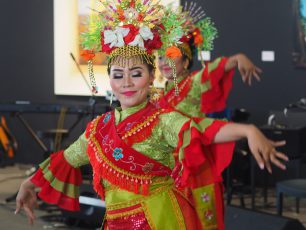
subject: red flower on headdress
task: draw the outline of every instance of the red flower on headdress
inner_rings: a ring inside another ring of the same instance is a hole
[[[184,43],[188,43],[191,37],[191,35],[189,34],[187,35],[182,36],[182,39],[181,37],[180,42]]]
[[[105,33],[101,32],[101,51],[105,53],[110,54],[111,52],[114,48],[115,47],[111,48],[110,45],[111,44],[105,44],[104,41],[104,34]]]
[[[153,31],[152,31],[154,35],[153,39],[151,40],[147,40],[144,44],[145,47],[148,53],[148,54],[152,54],[153,50],[159,49],[162,45],[162,42],[158,33]]]
[[[203,42],[203,38],[199,29],[197,27],[192,33],[192,34],[194,38],[194,44],[197,46],[201,45]]]
[[[95,56],[94,52],[91,50],[84,50],[82,54],[80,55],[87,61],[92,60]]]
[[[139,31],[139,28],[136,27],[132,24],[128,24],[121,27],[125,28],[129,28],[130,30],[128,34],[123,38],[125,43],[125,44],[129,44],[130,42],[134,41],[135,38]]]
[[[157,26],[159,27],[163,30],[165,30],[165,27],[162,23]]]

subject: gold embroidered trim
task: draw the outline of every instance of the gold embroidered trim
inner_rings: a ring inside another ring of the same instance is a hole
[[[173,188],[174,191],[179,194],[192,206],[194,206],[194,205],[186,195],[183,191],[178,190],[177,188]]]
[[[141,205],[143,208],[144,213],[146,217],[146,219],[149,225],[152,230],[157,230],[157,227],[155,225],[150,212],[149,211],[146,203],[144,202],[142,202]]]
[[[110,172],[113,171],[113,173],[116,173],[116,171],[126,176],[126,180],[131,180],[129,181],[135,180],[137,184],[138,180],[140,180],[141,184],[147,183],[151,185],[152,181],[153,176],[147,175],[142,175],[140,176],[121,169],[113,164],[112,162],[107,159],[103,153],[102,149],[98,141],[94,136],[96,132],[96,128],[97,126],[102,117],[100,117],[100,119],[96,119],[92,125],[90,134],[89,139],[89,145],[93,145],[94,144],[96,146],[92,146],[95,153],[95,154],[99,154],[102,160],[102,166],[106,168],[111,168]]]
[[[178,222],[178,223],[180,227],[179,229],[181,230],[186,229],[186,227],[183,216],[182,215],[180,207],[174,194],[172,190],[169,190],[167,191],[170,198],[170,200],[175,211],[175,214],[177,218]]]
[[[149,126],[157,117],[161,112],[162,111],[157,111],[156,113],[152,114],[153,115],[147,117],[143,122],[137,125],[127,132],[122,136],[122,140],[123,140],[133,135],[134,135],[139,132],[145,127]]]
[[[161,184],[167,184],[162,186],[163,187],[164,187],[168,186],[174,182],[172,182],[169,181],[169,177],[154,177],[152,180],[152,184],[156,185]],[[110,184],[105,188],[105,192],[110,192],[115,191],[121,188],[117,185]],[[156,190],[160,188],[157,188],[155,189],[150,192],[155,193]],[[167,182],[168,181],[170,182]],[[166,182],[168,183],[165,183]]]
[[[143,210],[142,206],[141,206],[137,208],[132,210],[126,211],[120,212],[122,213],[111,214],[107,213],[106,219],[113,220],[113,219],[122,218],[128,216],[137,214],[143,212]]]
[[[137,198],[127,202],[128,201],[119,202],[115,204],[109,205],[107,206],[107,210],[109,210],[110,211],[119,209],[124,208],[138,204],[143,202],[143,201],[148,198],[144,196],[140,196],[142,197]],[[154,191],[150,192],[150,197],[157,195],[164,191],[166,192],[172,189],[173,185],[174,184],[169,184],[156,189]]]
[[[187,84],[188,83],[192,80],[192,78],[188,76],[186,80],[184,81],[182,85],[180,85],[178,89],[178,93],[182,92]],[[177,98],[178,97],[174,94],[171,94],[169,97],[168,101],[169,103],[173,100]]]

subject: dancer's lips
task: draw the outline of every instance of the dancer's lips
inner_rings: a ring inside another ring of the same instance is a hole
[[[168,72],[172,71],[171,67],[167,67],[169,66],[165,67],[162,68],[164,72]]]
[[[126,96],[132,96],[138,91],[127,91],[125,92],[121,93]]]

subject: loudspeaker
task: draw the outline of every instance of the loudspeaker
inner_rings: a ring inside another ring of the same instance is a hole
[[[260,229],[261,230],[305,230],[305,227],[298,220],[281,216],[260,212],[241,208],[233,206],[226,206],[225,213],[225,222],[226,230],[256,230]]]
[[[66,223],[66,224],[76,226],[89,227],[93,228],[97,228],[101,227],[104,217],[106,209],[105,208],[105,203],[98,197],[96,193],[93,189],[91,184],[81,184],[80,189],[80,195],[79,199],[80,205],[80,211],[76,212],[73,212],[65,210],[61,210]]]

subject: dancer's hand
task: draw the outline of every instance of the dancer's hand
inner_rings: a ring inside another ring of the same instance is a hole
[[[285,145],[285,141],[281,141],[275,142],[268,139],[263,134],[256,126],[252,125],[241,124],[235,123],[228,123],[221,128],[216,134],[214,139],[214,143],[222,143],[231,141],[235,141],[239,140],[243,138],[247,138],[249,147],[250,150],[256,160],[258,164],[261,169],[267,168],[270,173],[272,172],[271,163],[284,170],[286,169],[285,164],[280,160],[288,161],[288,157],[284,153],[278,152],[275,148]]]
[[[35,186],[30,180],[30,178],[26,179],[21,185],[16,198],[16,207],[15,214],[19,213],[21,209],[24,209],[25,212],[30,224],[33,224],[34,222],[35,217],[34,214],[34,208],[37,207],[37,199],[35,191]]]
[[[228,58],[227,62],[225,65],[225,72],[237,67],[243,81],[245,83],[251,86],[253,78],[254,78],[258,81],[262,80],[261,79],[260,75],[263,71],[253,63],[246,55],[242,54],[237,54]]]
[[[262,72],[262,70],[253,63],[246,55],[242,54],[241,54],[237,56],[238,62],[237,66],[243,81],[245,83],[251,86],[252,82],[253,77],[254,78],[258,81],[260,81],[261,80],[260,75]]]
[[[251,126],[248,132],[247,133],[247,137],[250,150],[258,164],[261,169],[267,168],[268,172],[272,174],[272,170],[271,163],[272,163],[279,168],[283,170],[287,169],[286,168],[285,164],[280,160],[288,161],[288,157],[283,153],[279,152],[274,148],[278,147],[283,146],[287,143],[284,141],[273,141],[268,139],[263,135],[261,131],[256,128],[255,126]]]

